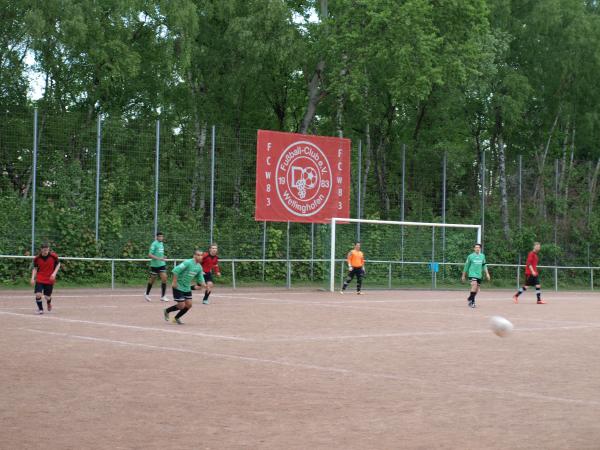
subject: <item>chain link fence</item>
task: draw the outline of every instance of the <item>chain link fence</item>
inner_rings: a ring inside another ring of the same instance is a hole
[[[236,282],[281,285],[323,284],[327,277],[330,233],[328,225],[254,221],[256,130],[186,119],[170,121],[139,117],[96,116],[78,113],[35,111],[4,113],[0,119],[0,205],[4,214],[0,222],[0,254],[26,256],[35,253],[41,241],[49,241],[60,255],[109,260],[72,260],[65,264],[62,279],[72,282],[140,282],[145,275],[144,260],[156,230],[164,232],[167,257],[180,260],[189,256],[196,247],[205,249],[211,241],[218,242],[221,256],[234,264],[224,268],[225,281]],[[536,159],[522,157],[515,149],[506,149],[506,168],[500,168],[498,155],[488,149],[473,162],[472,153],[452,148],[414,149],[401,143],[392,143],[384,167],[360,135],[353,136],[351,210],[352,217],[380,219],[482,224],[485,249],[489,263],[512,265],[495,267],[498,285],[513,286],[518,272],[513,265],[522,264],[533,241],[543,242],[542,264],[554,267],[584,267],[588,269],[551,269],[557,287],[594,288],[592,268],[599,266],[598,243],[590,237],[595,215],[589,188],[593,166],[587,161],[574,161],[568,152],[552,154],[543,165]],[[371,277],[374,284],[385,286],[444,286],[444,280],[454,280],[473,243],[470,238],[457,240],[438,229],[433,253],[430,231],[421,236],[417,231],[387,232],[357,224],[344,231],[338,240],[340,251],[351,248],[353,240],[362,239],[367,259],[380,261],[381,269]],[[2,284],[21,283],[28,275],[29,260],[1,259]],[[432,285],[431,264],[441,263],[441,269]],[[412,260],[416,265],[411,270],[406,263]],[[113,261],[138,259],[126,264]]]

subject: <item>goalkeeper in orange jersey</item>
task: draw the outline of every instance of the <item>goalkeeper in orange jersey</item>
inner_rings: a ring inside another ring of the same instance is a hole
[[[347,256],[347,261],[349,268],[349,272],[340,292],[343,294],[355,275],[357,278],[357,294],[361,296],[362,281],[365,274],[365,268],[364,270],[365,261],[363,252],[361,250],[361,246],[360,242],[356,242],[353,250],[350,251]]]

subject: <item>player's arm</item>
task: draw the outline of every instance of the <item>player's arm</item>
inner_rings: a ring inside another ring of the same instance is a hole
[[[31,278],[30,283],[32,287],[33,285],[34,287],[37,274],[37,266],[34,265],[33,269],[32,270]]]
[[[178,277],[181,273],[186,268],[186,264],[185,261],[175,267],[172,272],[172,286],[173,288],[177,288]]]
[[[218,264],[218,261],[214,266],[214,270],[216,275],[219,277],[221,277],[221,273],[220,268]]]
[[[55,280],[57,274],[61,266],[61,264],[56,256],[55,261],[55,266],[54,270],[50,276],[51,280]]]
[[[466,280],[466,276],[470,268],[470,262],[471,262],[469,257],[468,256],[462,273],[461,280],[464,282]]]
[[[533,258],[531,258],[528,256],[527,262],[526,262],[529,268],[531,273],[533,276],[537,276],[538,274],[533,265]]]
[[[347,262],[349,271],[351,271],[353,270],[352,263],[352,252],[350,251],[347,255]]]
[[[206,285],[203,273],[201,270],[196,277],[197,285],[198,286],[205,289]]]
[[[486,275],[486,278],[489,282],[491,279],[488,269],[487,264],[487,262],[484,258],[483,265],[484,271]]]

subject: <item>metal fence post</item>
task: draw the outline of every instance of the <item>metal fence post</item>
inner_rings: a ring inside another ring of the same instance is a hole
[[[444,151],[443,158],[443,172],[442,207],[442,223],[446,224],[446,212],[447,176],[447,151]],[[446,237],[446,227],[442,227],[442,267],[444,268],[442,274],[443,278],[445,274],[445,265],[443,265],[445,261]]]
[[[155,194],[154,217],[154,237],[158,232],[158,210],[159,188],[159,170],[160,148],[160,119],[157,119],[156,124],[156,133],[155,156]]]
[[[362,142],[363,141],[359,140],[358,145],[358,172],[357,181],[358,190],[357,188],[358,193],[357,198],[357,211],[356,215],[359,220],[362,212],[361,209],[362,185]],[[357,222],[356,238],[360,243],[361,235],[360,230],[361,232],[360,222]]]
[[[310,280],[314,282],[314,223],[311,223],[311,250],[310,271]]]
[[[594,270],[595,269],[591,268],[590,280],[591,284],[591,290],[594,291]]]
[[[435,267],[435,227],[432,227],[432,240],[431,261],[431,270],[432,284],[432,288],[435,289],[436,287],[436,273],[434,269]]]
[[[558,291],[558,269],[556,265],[555,264],[554,271],[554,277],[555,291]]]
[[[262,281],[265,281],[265,269],[266,261],[265,263],[266,257],[266,235],[267,237],[266,221],[263,221],[263,229],[262,250]]]
[[[406,163],[405,165],[406,153],[406,145],[402,143],[402,160],[401,167],[402,165],[401,188],[401,195],[400,216],[400,220],[403,221],[405,220],[405,171]],[[401,276],[403,279],[404,273],[404,236],[405,234],[404,225],[401,225]]]
[[[235,289],[236,289],[236,281],[235,264],[235,260],[233,260],[231,261],[232,277],[232,288]]]
[[[518,223],[519,233],[522,229],[522,155],[519,155],[518,160]],[[521,287],[520,286],[520,266],[522,262],[521,250],[519,247],[518,252],[518,256],[517,279],[517,288]]]
[[[95,202],[96,200],[95,211],[95,241],[98,242],[99,236],[99,209],[100,187],[100,179],[101,145],[101,114],[98,115],[97,126],[96,153],[96,195]]]
[[[389,263],[388,268],[388,289],[391,289],[392,287],[392,265],[393,264]]]
[[[212,245],[214,233],[214,214],[215,194],[214,190],[215,178],[215,159],[216,137],[216,127],[217,126],[213,125],[211,135],[211,179],[210,190],[211,194],[210,205],[210,242]]]
[[[289,289],[291,286],[290,260],[290,223],[288,220],[287,224],[286,239],[286,261],[287,265],[286,280],[286,287]]]
[[[34,110],[33,145],[33,157],[32,180],[32,201],[31,224],[31,255],[33,256],[35,253],[35,235],[36,213],[36,193],[37,163],[38,141],[38,110],[36,107]]]
[[[114,290],[115,288],[115,259],[111,260],[111,289]]]
[[[484,234],[485,224],[485,194],[486,196],[485,187],[485,149],[482,149],[481,156],[481,236],[480,243],[483,247]]]

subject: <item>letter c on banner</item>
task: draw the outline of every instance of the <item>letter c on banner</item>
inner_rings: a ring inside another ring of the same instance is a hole
[[[338,162],[337,167],[339,171],[340,171],[344,170],[342,168],[342,162]]]
[[[266,163],[269,167],[271,164],[271,156],[268,156],[266,159]]]

